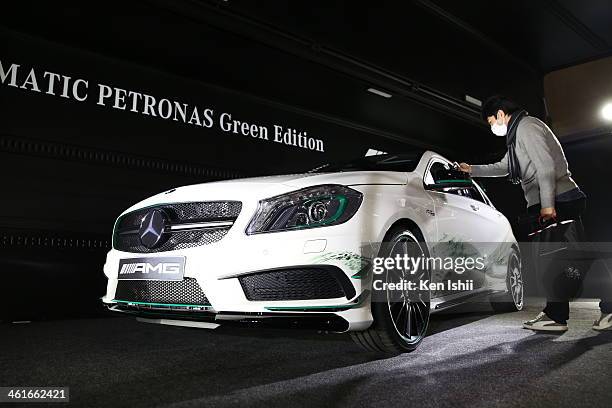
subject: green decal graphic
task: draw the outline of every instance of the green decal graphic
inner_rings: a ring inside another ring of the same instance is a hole
[[[360,272],[369,266],[371,262],[368,258],[362,256],[356,253],[344,251],[340,251],[338,252],[330,252],[322,254],[313,258],[313,263],[324,263],[332,261],[340,262],[348,269],[360,275]]]

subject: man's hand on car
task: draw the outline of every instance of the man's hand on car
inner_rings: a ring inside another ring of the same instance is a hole
[[[471,167],[469,164],[465,163],[461,162],[463,163],[459,163],[459,170],[460,170],[467,173],[471,173],[472,171]]]

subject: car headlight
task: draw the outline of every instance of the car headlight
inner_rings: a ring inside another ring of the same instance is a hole
[[[255,215],[249,224],[246,231],[248,235],[260,233],[304,229],[340,224],[346,222],[357,212],[362,200],[362,193],[342,185],[320,185],[277,196],[260,201]]]

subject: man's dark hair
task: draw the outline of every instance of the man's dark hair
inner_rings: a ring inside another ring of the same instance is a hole
[[[490,97],[483,103],[482,108],[482,118],[486,121],[489,116],[496,116],[498,111],[501,110],[507,115],[510,115],[522,109],[520,106],[505,96],[496,95],[491,97]]]

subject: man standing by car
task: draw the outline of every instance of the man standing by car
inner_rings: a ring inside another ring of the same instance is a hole
[[[511,182],[522,186],[527,204],[528,214],[539,216],[544,221],[554,219],[559,221],[569,219],[579,222],[586,205],[586,196],[571,177],[562,147],[550,128],[542,121],[529,115],[516,104],[507,98],[500,96],[495,96],[488,99],[482,106],[482,116],[491,127],[491,131],[497,136],[506,138],[507,152],[501,161],[493,164],[479,165],[460,164],[460,169],[476,177],[499,177],[508,176]],[[524,323],[523,327],[534,331],[563,332],[567,331],[567,321],[569,317],[569,298],[565,295],[553,295],[552,288],[547,287],[547,306],[537,317]],[[604,330],[612,327],[612,292],[600,303],[601,317],[594,322],[593,329]]]

